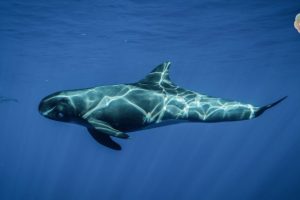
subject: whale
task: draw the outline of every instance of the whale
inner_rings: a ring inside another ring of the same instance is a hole
[[[113,137],[125,139],[129,138],[130,132],[184,122],[204,122],[206,123],[236,121],[253,119],[259,116],[285,99],[286,96],[270,104],[262,106],[257,106],[232,100],[227,100],[203,94],[182,88],[171,81],[169,74],[171,62],[167,61],[157,66],[148,74],[142,79],[136,82],[126,84],[106,85],[81,89],[63,90],[49,95],[42,99],[38,107],[39,113],[43,116],[50,119],[63,122],[67,122],[79,124],[87,128],[92,137],[101,144],[115,150],[121,150],[121,146],[111,138]]]

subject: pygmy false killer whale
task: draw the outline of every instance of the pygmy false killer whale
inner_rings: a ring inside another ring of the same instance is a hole
[[[181,88],[172,82],[169,77],[170,62],[164,62],[158,66],[143,79],[135,83],[93,87],[93,88],[71,90],[67,90],[54,93],[42,99],[39,105],[39,112],[44,116],[53,120],[77,123],[85,126],[93,137],[100,143],[115,150],[120,150],[121,146],[112,140],[111,136],[119,138],[128,138],[128,132],[181,122],[219,122],[245,120],[252,119],[259,116],[268,109],[283,101],[287,97],[284,97],[273,103],[261,107],[257,107],[250,104],[246,104],[235,101],[231,101],[213,97]]]

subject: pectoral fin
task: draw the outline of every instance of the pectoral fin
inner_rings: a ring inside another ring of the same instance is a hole
[[[88,130],[92,137],[99,143],[105,146],[115,150],[121,150],[121,146],[119,144],[112,140],[110,136],[106,134],[104,134],[95,130],[96,129],[89,128]]]
[[[89,123],[91,127],[97,131],[107,135],[120,138],[124,138],[125,139],[129,137],[127,134],[120,131],[116,129],[115,129],[107,123],[103,121],[91,118],[92,119],[88,119],[88,123]]]

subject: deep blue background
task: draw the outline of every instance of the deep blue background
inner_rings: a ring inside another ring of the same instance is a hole
[[[166,199],[229,199],[233,200],[272,199],[300,199],[300,91],[300,35],[293,27],[294,18],[300,11],[300,0],[254,0],[250,1],[230,0],[159,1],[147,0],[85,0],[70,1],[54,0],[1,0],[0,5],[0,96],[17,98],[20,102],[1,102],[0,109],[0,200],[23,199],[51,200],[56,199],[99,199],[103,200]],[[38,114],[37,105],[42,97],[58,90],[131,82],[141,79],[158,64],[167,60],[172,61],[171,77],[174,82],[183,87],[214,96],[228,98],[262,106],[288,94],[288,99],[259,118],[249,121],[209,124],[201,123],[181,124],[132,133],[129,140],[117,140],[124,149],[118,152],[108,149],[95,142],[84,127],[47,120]]]

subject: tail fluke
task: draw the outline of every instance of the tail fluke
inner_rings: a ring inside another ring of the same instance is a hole
[[[269,109],[283,101],[283,100],[287,98],[287,96],[284,97],[273,103],[260,107],[255,113],[255,117],[256,117],[260,116],[263,112]]]

